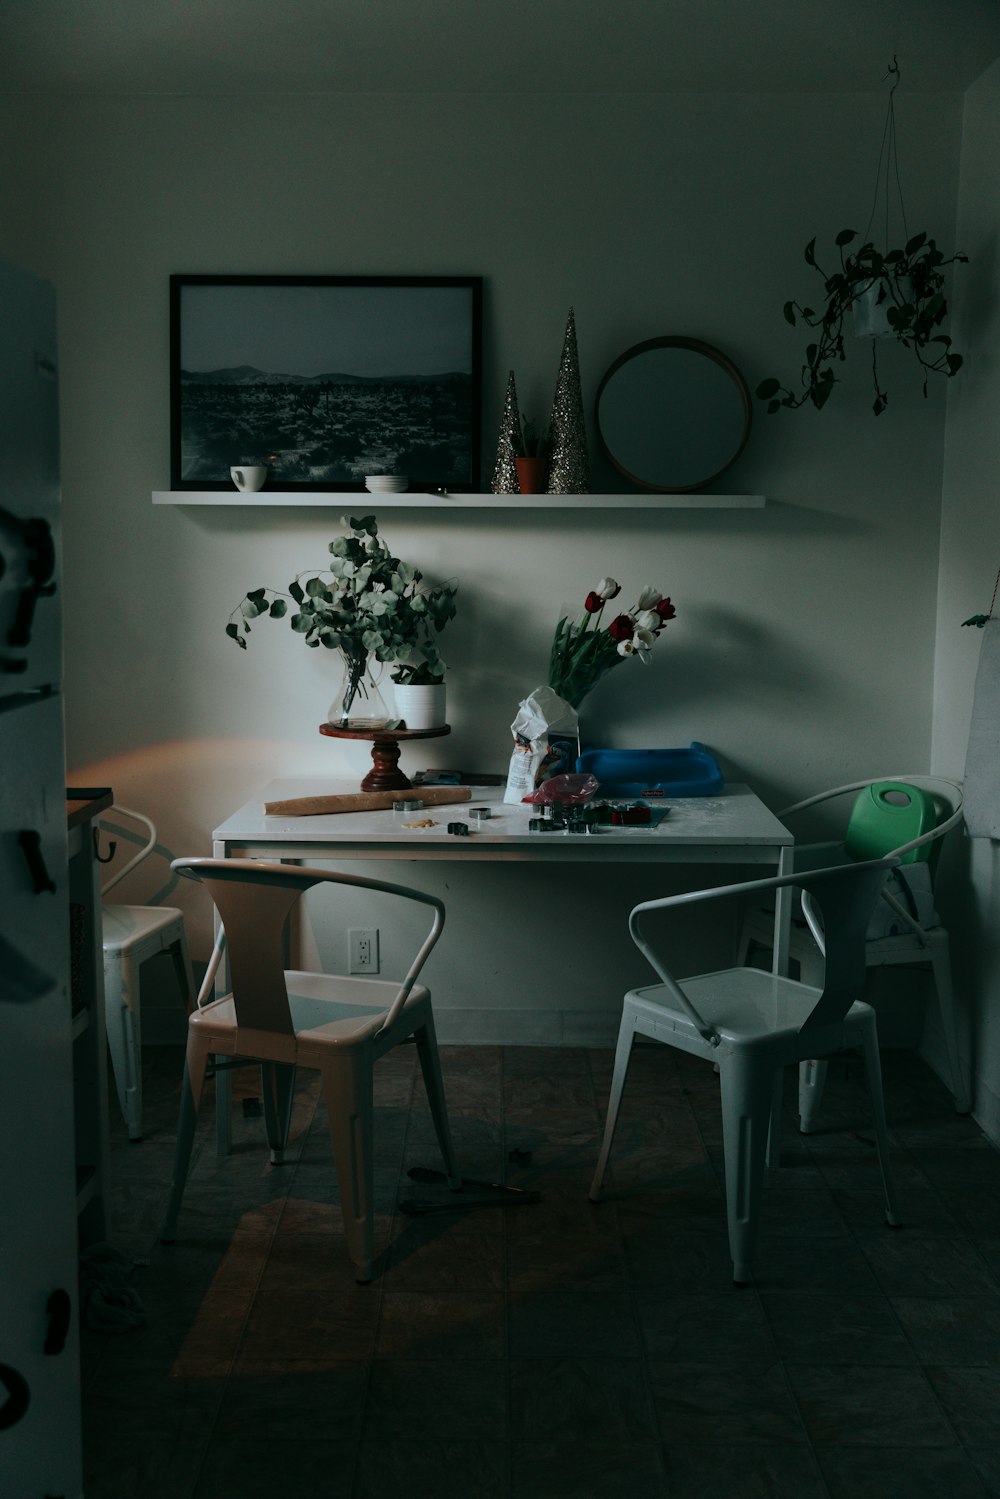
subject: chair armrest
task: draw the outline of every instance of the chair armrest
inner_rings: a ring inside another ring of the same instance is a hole
[[[718,1046],[721,1039],[713,1027],[707,1023],[662,962],[642,931],[642,920],[648,914],[726,897],[754,896],[789,886],[799,886],[810,890],[832,879],[843,879],[845,867],[860,879],[884,881],[886,874],[899,864],[893,856],[882,859],[844,865],[687,892],[643,902],[634,907],[629,916],[629,929],[632,940],[657,974],[672,997],[693,1023],[701,1036],[713,1046]],[[877,888],[871,888],[872,905],[877,898]]]

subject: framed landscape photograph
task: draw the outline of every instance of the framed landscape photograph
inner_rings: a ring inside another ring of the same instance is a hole
[[[268,466],[267,488],[279,490],[363,491],[365,475],[377,473],[407,475],[410,491],[480,489],[482,279],[478,277],[408,277],[172,275],[170,279],[171,372],[171,487],[176,490],[231,489],[230,467],[247,464]]]

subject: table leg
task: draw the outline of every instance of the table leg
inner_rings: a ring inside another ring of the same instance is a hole
[[[229,1068],[217,1067],[215,1073],[216,1145],[218,1159],[227,1157],[231,1149],[232,1074]],[[215,999],[223,998],[229,989],[228,966],[228,953],[224,952],[216,974]],[[216,859],[229,857],[226,843],[216,841],[213,846],[213,855]],[[216,914],[215,923],[215,934],[217,939],[222,923]]]
[[[776,975],[783,976],[788,975],[791,916],[793,896],[791,887],[779,887],[776,893],[772,972]],[[793,873],[794,848],[786,845],[780,849],[778,865],[778,877],[784,877]]]

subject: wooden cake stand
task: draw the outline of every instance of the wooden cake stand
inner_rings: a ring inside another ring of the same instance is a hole
[[[319,725],[319,732],[326,736],[348,740],[371,741],[373,768],[361,782],[361,791],[409,790],[413,784],[399,768],[400,742],[450,735],[450,725],[420,730],[392,729],[360,729],[342,728],[330,722]]]

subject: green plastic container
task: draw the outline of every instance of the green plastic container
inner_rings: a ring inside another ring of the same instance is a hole
[[[849,856],[856,861],[881,858],[894,849],[934,829],[938,821],[937,809],[932,795],[926,790],[901,782],[883,781],[872,784],[859,793],[852,808],[845,838],[845,847]],[[930,842],[901,856],[900,863],[905,864],[927,861],[934,844]]]

